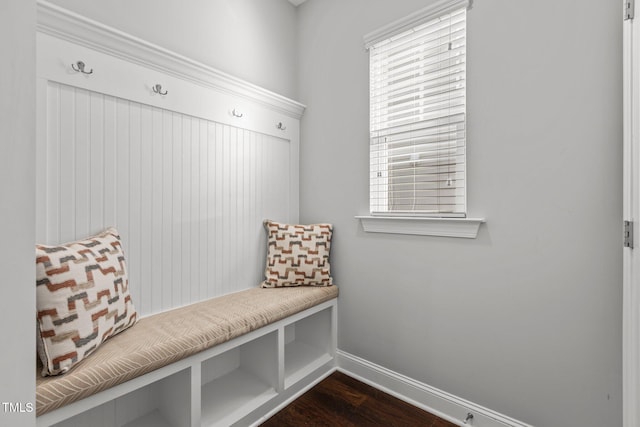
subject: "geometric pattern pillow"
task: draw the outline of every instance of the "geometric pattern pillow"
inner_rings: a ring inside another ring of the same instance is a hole
[[[57,375],[65,372],[93,352],[107,339],[133,325],[137,320],[137,314],[130,297],[127,269],[119,234],[113,227],[85,240],[55,246],[36,244],[36,285],[38,338],[37,342],[38,352],[43,366],[42,375]]]
[[[332,234],[332,224],[296,225],[283,224],[267,220],[263,222],[267,232],[268,246],[265,273],[265,281],[260,285],[264,287],[311,286],[330,286],[334,283],[331,276],[329,259]]]

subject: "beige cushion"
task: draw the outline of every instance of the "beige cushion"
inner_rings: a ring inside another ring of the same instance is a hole
[[[285,224],[267,220],[263,222],[267,232],[268,246],[265,273],[265,280],[260,286],[265,287],[284,287],[305,285],[310,286],[330,286],[334,283],[331,276],[329,259],[332,234],[332,224],[299,225]]]
[[[36,291],[37,305],[38,353],[43,366],[42,375],[56,375],[67,371],[98,348],[105,340],[133,325],[138,318],[130,296],[126,263],[118,232],[112,228],[88,239],[55,246],[45,245],[36,245]]]
[[[40,415],[159,368],[314,306],[337,297],[339,288],[334,286],[321,288],[302,287],[296,288],[269,289],[255,288],[212,299],[140,319],[135,326],[105,342],[100,350],[80,363],[71,371],[61,376],[53,377],[38,377],[36,383],[36,414]]]

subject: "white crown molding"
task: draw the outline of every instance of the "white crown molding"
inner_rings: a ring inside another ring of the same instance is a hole
[[[296,119],[300,119],[305,109],[305,105],[250,83],[171,51],[126,33],[80,15],[43,0],[39,0],[37,6],[37,31],[146,67],[207,87],[244,98],[262,105]]]
[[[491,427],[532,427],[532,426],[502,414],[423,383],[338,349],[336,356],[338,370],[372,386],[455,424],[460,425]],[[464,422],[468,414],[472,414],[473,418],[469,423]]]

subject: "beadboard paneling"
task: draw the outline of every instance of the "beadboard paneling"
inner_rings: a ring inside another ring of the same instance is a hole
[[[132,296],[138,310],[145,315],[257,285],[261,281],[266,243],[262,222],[266,218],[287,220],[290,216],[290,194],[292,147],[288,140],[72,86],[49,81],[46,85],[46,139],[38,144],[38,164],[45,167],[38,173],[39,198],[37,202],[38,242],[58,243],[82,238],[114,224],[120,231],[128,261]]]

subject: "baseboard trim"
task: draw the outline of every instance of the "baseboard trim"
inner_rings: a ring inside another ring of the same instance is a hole
[[[532,426],[471,402],[430,386],[346,352],[338,350],[336,356],[338,370],[357,379],[431,413],[462,427],[532,427]],[[463,423],[469,413],[473,414],[473,420],[467,424]]]

